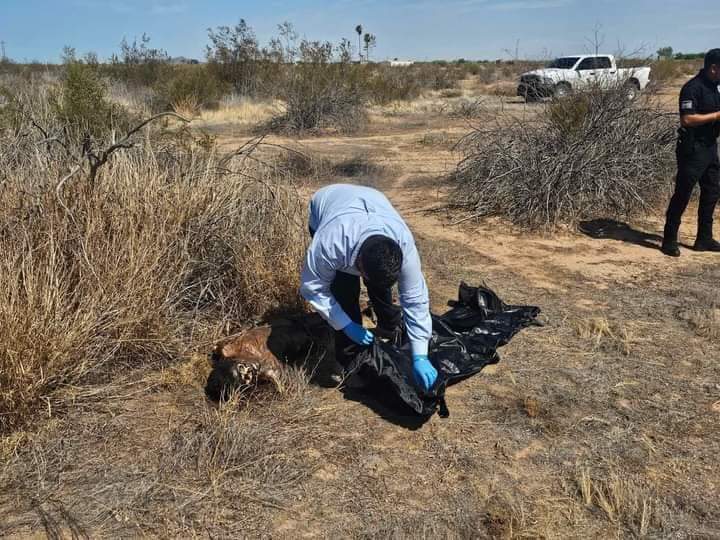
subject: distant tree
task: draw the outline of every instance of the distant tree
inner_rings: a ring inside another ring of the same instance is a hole
[[[255,83],[258,61],[262,55],[255,32],[242,18],[235,27],[221,26],[214,29],[208,29],[208,34],[211,44],[206,47],[206,57],[212,70],[222,81],[232,84],[239,93],[253,93],[256,89],[251,87]]]
[[[671,59],[673,56],[673,48],[669,46],[668,46],[657,49],[657,53],[658,59]]]
[[[695,60],[704,58],[705,54],[704,52],[699,52],[701,53],[676,53],[674,56],[675,59],[680,60]]]
[[[376,46],[376,36],[372,34],[365,33],[364,37],[365,47],[365,53],[366,61],[370,61],[370,50]]]
[[[286,21],[278,25],[278,29],[282,43],[284,56],[285,61],[291,63],[296,60],[297,42],[299,35],[295,29],[293,24],[287,21]]]
[[[352,45],[349,39],[343,38],[337,48],[338,52],[339,59],[342,64],[347,64],[351,62],[352,58]]]
[[[361,41],[362,37],[363,29],[362,25],[357,25],[355,29],[355,30],[358,35],[358,52],[360,61],[362,61],[362,46]]]
[[[140,42],[135,38],[131,44],[124,38],[121,43],[121,55],[119,59],[113,54],[113,62],[121,62],[127,65],[139,65],[169,62],[170,58],[167,52],[163,49],[155,48],[149,46],[151,39],[147,34],[143,33]]]
[[[63,64],[69,64],[77,62],[77,58],[76,49],[73,47],[65,45],[63,48],[61,55],[61,60]]]

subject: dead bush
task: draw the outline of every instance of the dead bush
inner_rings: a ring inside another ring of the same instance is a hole
[[[475,119],[480,117],[487,112],[482,99],[476,99],[472,100],[464,99],[456,103],[450,110],[449,116],[454,118],[471,119]]]
[[[460,146],[465,155],[450,178],[456,187],[451,207],[468,212],[462,220],[494,215],[501,216],[524,228],[535,229],[552,228],[562,224],[576,225],[580,220],[598,218],[627,218],[646,210],[665,198],[674,166],[675,118],[666,114],[647,97],[636,103],[628,102],[623,87],[608,89],[597,88],[548,105],[537,118],[518,118],[509,124],[478,128],[465,137]]]

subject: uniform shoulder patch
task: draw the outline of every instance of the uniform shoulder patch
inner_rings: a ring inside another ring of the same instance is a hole
[[[691,100],[684,100],[682,101],[681,102],[681,109],[684,110],[689,110],[693,109],[694,105],[693,101]]]

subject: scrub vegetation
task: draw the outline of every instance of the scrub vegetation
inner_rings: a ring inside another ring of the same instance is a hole
[[[673,169],[676,122],[674,115],[666,115],[652,96],[645,96],[639,104],[628,101],[624,86],[606,88],[599,86],[550,104],[538,116],[520,118],[509,123],[502,120],[479,127],[461,141],[460,145],[465,155],[450,180],[457,185],[453,207],[468,211],[470,218],[501,216],[524,228],[551,228],[560,225],[575,225],[581,221],[597,218],[631,218],[642,215],[655,205],[665,203]]]
[[[680,62],[640,101],[630,104],[609,91],[556,102],[526,104],[506,91],[531,63],[443,62],[397,67],[355,63],[348,45],[301,41],[287,25],[273,42],[260,46],[247,24],[212,30],[205,64],[175,64],[146,38],[123,46],[108,62],[67,49],[60,67],[0,63],[0,344],[0,536],[65,538],[136,536],[434,538],[710,538],[720,536],[719,498],[720,330],[717,260],[712,255],[688,252],[671,264],[658,252],[662,219],[658,206],[673,174],[672,134],[680,77],[695,68]],[[210,370],[207,355],[217,341],[285,313],[305,313],[296,289],[307,236],[305,204],[313,189],[336,180],[372,185],[386,192],[415,233],[435,312],[443,311],[462,280],[490,285],[508,302],[540,305],[547,325],[522,334],[501,352],[501,363],[447,390],[450,419],[433,418],[421,428],[376,396],[323,386],[332,353],[324,342],[283,373],[283,394],[238,395],[220,407],[207,401],[202,390]]]

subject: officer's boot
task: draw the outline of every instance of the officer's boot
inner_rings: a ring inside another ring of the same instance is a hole
[[[680,251],[677,238],[678,236],[679,224],[675,224],[668,221],[665,226],[663,240],[661,250],[665,255],[672,257],[680,257]]]
[[[713,223],[711,219],[704,218],[698,225],[698,232],[694,246],[694,251],[713,252],[720,252],[720,242],[713,239],[712,228]]]

